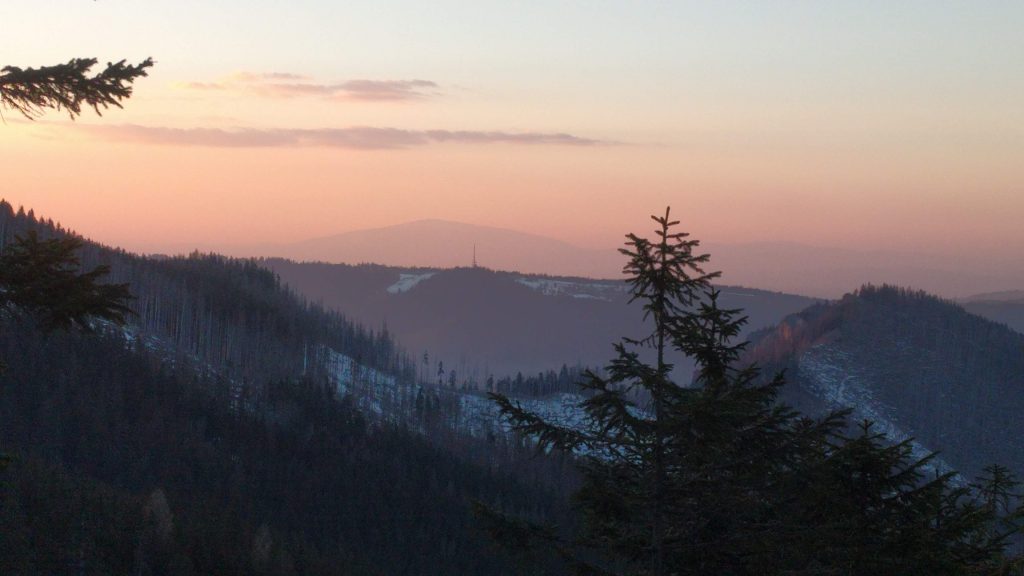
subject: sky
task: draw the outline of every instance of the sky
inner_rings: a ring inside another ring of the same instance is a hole
[[[56,112],[29,123],[7,109],[0,130],[0,195],[102,242],[140,251],[164,251],[169,247],[280,243],[431,218],[510,228],[595,248],[616,246],[625,232],[649,230],[648,216],[670,205],[693,236],[718,244],[780,242],[856,250],[919,253],[1000,269],[1020,263],[1024,234],[1024,2],[1009,2],[652,2],[411,2],[115,0],[49,2],[6,0],[0,4],[0,65],[39,66],[79,57],[158,62],[122,109],[70,120]]]

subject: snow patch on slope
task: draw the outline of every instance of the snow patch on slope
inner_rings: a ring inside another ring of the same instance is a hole
[[[623,282],[580,282],[532,277],[519,277],[514,281],[547,296],[566,296],[581,299],[593,299],[605,301],[612,301],[615,295],[625,293],[629,287]]]
[[[360,409],[365,413],[391,420],[401,417],[401,392],[394,376],[379,371],[362,365],[352,358],[326,347],[323,352],[328,375],[340,398],[348,395]]]
[[[325,347],[320,350],[330,379],[340,397],[347,397],[366,415],[373,419],[397,423],[410,423],[416,421],[413,417],[414,405],[410,400],[410,390],[398,383],[393,376],[362,365],[353,358]],[[512,432],[512,426],[501,416],[496,403],[480,392],[455,390],[420,384],[419,392],[447,402],[454,402],[457,407],[451,426],[457,431],[478,438],[485,438],[491,434],[505,435]],[[587,415],[580,405],[584,399],[580,394],[563,393],[539,398],[512,398],[525,409],[539,415],[547,421],[557,425],[581,430],[585,428]]]
[[[874,423],[874,429],[885,434],[894,444],[909,440],[913,436],[902,429],[895,415],[896,410],[877,399],[850,353],[828,343],[813,346],[805,351],[798,359],[798,368],[803,377],[802,382],[812,394],[823,400],[830,409],[852,409],[850,422],[868,420]],[[922,459],[933,452],[914,439],[910,444],[913,458]],[[955,471],[952,467],[940,458],[933,458],[929,464],[930,468],[941,474]]]
[[[585,428],[586,415],[580,405],[584,398],[578,394],[562,393],[556,395],[540,398],[512,398],[513,402],[517,402],[525,409],[542,417],[545,421],[559,426],[581,430]],[[474,436],[482,437],[491,432],[499,431],[505,433],[511,432],[511,427],[507,421],[501,417],[497,405],[487,397],[473,394],[465,394],[460,397],[460,425],[462,430]]]
[[[428,273],[413,274],[407,273],[401,273],[398,281],[391,285],[386,289],[389,294],[397,294],[409,291],[421,282],[434,276],[437,272],[430,272]]]

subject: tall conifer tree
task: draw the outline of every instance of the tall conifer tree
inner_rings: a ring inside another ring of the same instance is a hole
[[[584,478],[575,498],[581,527],[572,538],[480,506],[478,512],[496,537],[513,547],[530,548],[541,541],[553,547],[578,574],[694,575],[703,574],[880,574],[1000,572],[1008,532],[993,533],[994,516],[965,490],[954,487],[951,474],[926,479],[929,458],[914,460],[908,443],[890,445],[868,425],[849,437],[844,412],[834,412],[815,420],[776,402],[783,376],[764,378],[755,366],[738,366],[744,344],[733,344],[745,321],[738,310],[721,309],[711,281],[719,275],[703,271],[709,256],[695,253],[699,243],[674,230],[669,211],[653,218],[658,225],[654,242],[630,234],[623,254],[630,258],[625,268],[633,299],[642,303],[645,319],[652,330],[646,337],[620,341],[604,377],[590,372],[581,384],[586,423],[582,430],[560,426],[526,410],[518,402],[499,394],[491,395],[516,430],[534,439],[541,450],[559,449],[575,453]],[[669,352],[684,353],[697,363],[695,374],[674,374]]]

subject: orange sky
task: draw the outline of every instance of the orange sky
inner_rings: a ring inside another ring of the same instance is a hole
[[[997,251],[1021,247],[1024,196],[1016,194],[1019,169],[1012,158],[994,154],[967,161],[940,147],[887,157],[882,151],[762,150],[728,153],[626,144],[579,146],[445,143],[404,150],[352,150],[329,148],[232,148],[146,144],[144,140],[104,141],[84,127],[62,123],[9,124],[2,140],[4,161],[19,169],[7,172],[8,197],[105,242],[143,249],[191,241],[229,244],[291,241],[422,218],[444,218],[530,231],[594,247],[614,245],[625,231],[645,224],[646,215],[669,203],[675,207],[695,235],[718,242],[777,240],[856,247],[945,251],[965,242]]]
[[[196,5],[203,21],[177,16],[172,3],[156,2],[144,8],[115,2],[61,10],[16,1],[0,8],[0,18],[23,24],[0,40],[6,64],[39,65],[86,54],[108,59],[153,57],[159,62],[124,108],[70,122],[56,113],[27,124],[8,110],[0,134],[0,162],[5,176],[0,195],[99,240],[137,250],[165,250],[193,242],[205,246],[285,242],[426,218],[441,218],[534,232],[590,247],[614,247],[626,231],[647,229],[647,215],[670,203],[696,237],[719,243],[782,241],[849,248],[912,251],[985,259],[994,267],[1014,266],[1024,247],[1024,73],[1020,67],[1022,10],[1012,3],[951,5],[938,12],[925,3],[860,7],[819,3],[769,10],[724,2],[719,8],[629,7],[610,2],[603,13],[574,5],[515,9],[499,4],[463,8],[464,28],[405,2],[371,9],[369,3],[340,11],[328,3],[309,2],[290,9],[286,22],[264,7],[232,13],[229,6]],[[109,33],[100,40],[85,33],[91,23],[103,22]]]

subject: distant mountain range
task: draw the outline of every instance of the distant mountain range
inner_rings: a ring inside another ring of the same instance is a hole
[[[969,303],[972,302],[1019,302],[1024,301],[1024,290],[1010,290],[998,292],[979,294],[960,299],[963,302]]]
[[[965,309],[975,314],[1006,325],[1020,333],[1024,333],[1024,291],[1016,290],[976,295],[959,301]]]
[[[387,329],[414,354],[440,360],[479,382],[491,375],[500,376],[556,370],[563,364],[596,367],[604,366],[613,354],[612,344],[623,338],[645,336],[640,306],[630,305],[626,282],[619,280],[596,280],[502,272],[481,268],[436,269],[292,262],[280,259],[269,259],[262,262],[277,273],[284,282],[304,296],[372,327],[386,323]],[[743,288],[722,286],[723,306],[742,308],[749,319],[748,329],[757,329],[771,325],[817,301],[807,297]],[[684,370],[690,365],[679,359]]]
[[[1024,267],[1014,262],[991,263],[981,258],[954,258],[933,254],[874,250],[854,250],[787,243],[749,243],[745,244],[709,244],[704,248],[711,254],[714,268],[724,272],[723,280],[729,283],[835,299],[863,284],[910,286],[947,298],[959,298],[978,293],[1021,288],[1024,284]]]
[[[421,220],[400,225],[349,232],[305,241],[281,247],[283,257],[299,260],[338,263],[373,263],[403,267],[422,266],[449,268],[472,265],[475,260],[488,268],[536,273],[603,278],[616,278],[621,275],[622,259],[616,250],[590,250],[546,237],[505,229],[439,220]]]
[[[475,261],[488,268],[529,273],[609,279],[620,279],[624,260],[615,248],[601,249],[584,248],[550,238],[511,230],[442,220],[422,220],[399,225],[355,231],[288,244],[241,247],[209,247],[236,256],[279,257],[295,260],[353,264],[372,263],[402,267],[423,266],[435,268],[469,267]],[[701,248],[712,255],[712,269],[724,271],[723,283],[835,299],[858,285],[868,283],[912,286],[950,298],[1024,287],[1024,268],[1010,261],[999,265],[977,259],[959,259],[927,254],[843,249],[774,242],[736,244],[705,242]]]

